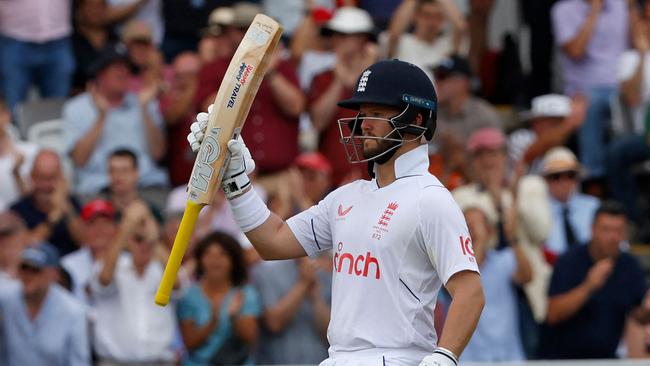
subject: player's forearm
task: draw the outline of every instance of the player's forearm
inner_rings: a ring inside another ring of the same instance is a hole
[[[101,113],[91,128],[77,143],[73,149],[71,155],[72,159],[76,166],[81,167],[85,165],[90,157],[96,146],[98,140],[102,133],[106,118],[105,114]]]
[[[553,296],[549,298],[547,316],[547,322],[551,325],[555,325],[563,322],[570,318],[578,312],[588,300],[592,293],[592,290],[586,282],[584,282],[568,292],[560,295]]]
[[[289,227],[281,218],[274,213],[271,213],[267,220],[261,225],[250,231],[246,232],[247,237],[264,260],[275,260],[296,258],[301,257],[306,255],[304,249],[299,245],[294,237],[292,242],[289,238],[293,236]]]
[[[294,317],[296,314],[309,288],[307,283],[299,280],[288,293],[284,296],[275,304],[266,310],[264,316],[264,321],[267,328],[273,333],[281,332]]]
[[[453,291],[452,300],[438,346],[449,350],[459,357],[469,341],[476,327],[485,302],[483,291],[478,278],[478,274],[473,273],[477,277],[475,281],[464,281],[462,286],[460,286]]]

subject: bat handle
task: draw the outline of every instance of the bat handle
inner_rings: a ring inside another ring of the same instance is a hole
[[[164,306],[168,304],[173,286],[176,280],[176,276],[182,262],[183,257],[185,253],[191,237],[199,214],[204,205],[187,200],[186,206],[175,240],[157,292],[155,296],[155,302],[157,305]]]

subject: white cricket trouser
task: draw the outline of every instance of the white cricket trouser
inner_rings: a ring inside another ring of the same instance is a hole
[[[319,364],[319,366],[418,366],[424,357],[431,353],[420,349],[396,349],[376,348],[350,352],[334,352],[330,351],[330,357]]]

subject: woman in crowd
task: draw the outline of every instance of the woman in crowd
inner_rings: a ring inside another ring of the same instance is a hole
[[[177,311],[184,343],[187,351],[182,364],[187,366],[210,365],[234,365],[251,364],[251,354],[259,333],[257,319],[261,311],[261,307],[257,294],[252,287],[246,285],[247,273],[242,249],[234,238],[222,232],[214,232],[204,238],[198,243],[194,253],[196,264],[196,282],[179,302]]]

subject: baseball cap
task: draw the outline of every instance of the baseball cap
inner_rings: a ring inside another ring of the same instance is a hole
[[[556,173],[569,172],[573,171],[576,172],[580,172],[581,168],[579,161],[573,152],[569,149],[565,147],[555,147],[547,152],[543,158],[542,169],[542,175],[545,176],[551,175]]]
[[[146,22],[137,19],[133,19],[126,23],[123,28],[121,34],[121,38],[122,42],[127,43],[131,41],[139,41],[152,42],[153,38],[153,32],[151,26]]]
[[[356,34],[363,33],[373,35],[375,30],[375,26],[369,13],[362,9],[355,7],[345,6],[337,9],[334,13],[332,18],[323,26],[323,30],[345,34]]]
[[[101,215],[113,219],[115,216],[115,211],[113,205],[109,201],[102,199],[94,199],[85,204],[82,209],[80,215],[83,221],[87,222],[96,217]]]
[[[567,96],[556,94],[548,94],[533,98],[531,102],[531,109],[523,113],[523,120],[529,120],[544,117],[553,117],[562,118],[568,116],[571,111],[571,99]]]
[[[468,139],[466,148],[469,153],[474,153],[483,149],[498,149],[504,147],[506,141],[505,136],[501,130],[493,127],[485,127],[479,129],[472,133]]]
[[[326,7],[320,6],[316,6],[313,10],[311,14],[311,17],[314,22],[318,25],[322,25],[326,23],[331,20],[333,16],[333,12],[329,9]]]
[[[436,79],[443,79],[450,76],[455,75],[459,75],[471,78],[472,74],[471,68],[468,61],[464,58],[459,56],[454,55],[443,59],[436,65],[432,69],[433,72]]]
[[[21,263],[27,264],[33,267],[39,268],[54,267],[58,266],[59,262],[59,254],[57,249],[51,244],[46,242],[42,242],[36,245],[27,247],[23,250],[21,256]]]
[[[296,166],[324,173],[330,175],[332,171],[332,167],[330,163],[326,157],[322,154],[318,152],[308,152],[300,154],[296,159],[295,164]]]
[[[255,4],[247,2],[238,2],[232,6],[233,16],[231,26],[237,28],[248,28],[257,14],[262,13],[262,8]]]
[[[223,26],[230,26],[233,22],[235,14],[231,7],[217,7],[209,15],[207,27],[203,28],[201,32],[201,36],[217,36],[223,33]]]

